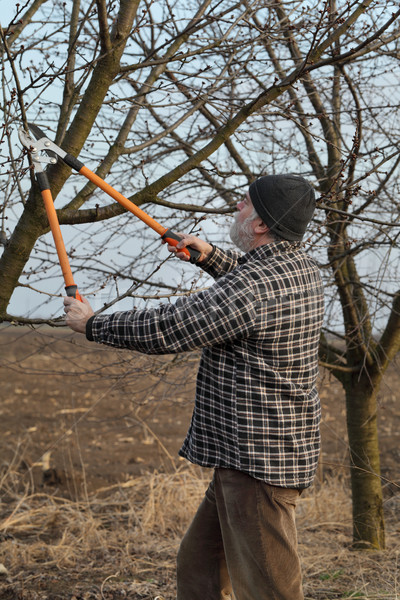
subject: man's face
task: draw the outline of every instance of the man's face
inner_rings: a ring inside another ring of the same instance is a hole
[[[249,196],[248,191],[244,198],[237,205],[237,212],[234,217],[234,221],[230,229],[230,236],[232,241],[238,248],[244,252],[247,252],[254,248],[255,240],[255,236],[253,227],[254,221],[257,218],[255,214],[253,205]]]
[[[241,222],[248,218],[253,212],[254,208],[252,203],[248,192],[247,191],[244,197],[239,203],[238,201],[237,207],[238,213],[236,213],[235,218]]]

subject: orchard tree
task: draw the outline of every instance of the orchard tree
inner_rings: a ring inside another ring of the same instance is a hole
[[[378,28],[379,14],[375,5],[370,29],[363,21],[363,34],[356,26],[350,35],[337,40],[329,51],[331,60],[324,58],[314,64],[303,76],[299,85],[294,85],[267,110],[261,111],[262,125],[257,128],[262,147],[271,151],[271,170],[283,172],[289,156],[300,172],[305,164],[319,191],[319,233],[314,239],[314,247],[327,249],[325,258],[320,254],[327,279],[327,325],[321,338],[320,353],[321,362],[342,384],[345,392],[352,481],[354,542],[357,547],[384,548],[384,525],[377,423],[379,389],[386,369],[400,349],[400,293],[398,289],[398,245],[399,227],[398,180],[400,157],[397,125],[399,98],[397,94],[398,77],[394,76],[398,51],[398,11],[388,14],[383,4],[381,10],[386,20]],[[263,40],[277,77],[283,80],[294,66],[300,64],[304,56],[301,40],[288,3],[274,2],[274,12],[282,27],[282,38],[278,45],[268,37]],[[340,6],[331,1],[328,16],[335,28],[342,17]],[[254,14],[254,25],[259,31],[263,25]],[[348,42],[354,45],[350,56]],[[371,40],[367,45],[364,34]],[[337,316],[340,305],[341,317]]]
[[[19,148],[15,130],[31,121],[42,128],[53,141],[86,164],[158,220],[183,231],[193,230],[222,243],[221,226],[250,182],[258,175],[292,171],[311,179],[320,198],[314,229],[306,243],[319,259],[327,285],[327,321],[321,341],[321,362],[340,380],[346,392],[353,496],[354,541],[358,546],[384,547],[384,528],[376,419],[378,390],[384,373],[400,347],[399,295],[393,285],[399,219],[397,198],[398,136],[395,126],[399,103],[396,71],[398,58],[398,3],[369,0],[358,2],[242,1],[238,2],[121,0],[115,2],[76,0],[69,2],[35,0],[15,5],[9,22],[1,27],[2,69],[2,214],[0,274],[0,320],[21,323],[57,322],[51,313],[53,294],[59,295],[59,269],[43,204],[25,153]],[[47,172],[73,269],[84,294],[97,293],[107,307],[117,301],[145,302],[161,294],[189,293],[201,284],[192,266],[159,267],[164,258],[156,235],[61,162],[48,167]],[[19,314],[17,301],[20,290],[42,304],[40,315]],[[373,256],[382,263],[376,273],[369,266]]]

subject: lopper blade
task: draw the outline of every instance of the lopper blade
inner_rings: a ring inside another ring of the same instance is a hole
[[[34,136],[36,140],[40,140],[43,138],[47,139],[47,137],[45,133],[36,125],[32,123],[28,123],[28,125],[29,129]],[[58,155],[53,151],[46,147],[41,148],[51,157],[57,159],[58,159]]]

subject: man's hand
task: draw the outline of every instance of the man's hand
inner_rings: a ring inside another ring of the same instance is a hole
[[[167,248],[171,253],[175,253],[177,258],[184,261],[189,261],[190,259],[188,255],[183,252],[179,251],[186,246],[190,246],[200,252],[200,256],[197,262],[201,262],[205,260],[211,252],[213,247],[208,243],[195,236],[178,232],[183,239],[175,246],[168,244]]]
[[[66,314],[66,324],[74,331],[85,334],[86,332],[86,324],[89,318],[94,315],[94,313],[87,299],[82,296],[82,302],[72,297],[64,297],[64,311]]]

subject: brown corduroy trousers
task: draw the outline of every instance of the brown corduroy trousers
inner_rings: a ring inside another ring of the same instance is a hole
[[[295,522],[295,505],[300,494],[299,490],[272,486],[236,470],[218,468],[191,525],[183,539],[179,550],[177,564],[177,600],[287,600],[303,600],[300,563],[297,551],[297,536]]]

